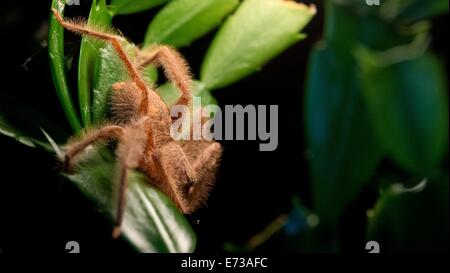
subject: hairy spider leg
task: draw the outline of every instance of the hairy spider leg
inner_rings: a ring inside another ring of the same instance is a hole
[[[192,167],[197,176],[197,182],[190,187],[186,196],[187,206],[183,212],[189,214],[195,211],[196,209],[205,204],[210,191],[214,184],[215,176],[219,163],[222,152],[222,148],[220,144],[216,142],[204,141],[192,141],[192,140],[184,143],[182,147],[187,156],[191,162]]]
[[[121,233],[121,228],[124,216],[124,213],[126,205],[126,195],[129,170],[137,169],[146,151],[148,143],[148,138],[146,129],[150,128],[147,126],[149,118],[147,117],[143,117],[125,128],[123,136],[119,142],[117,151],[119,176],[119,191],[118,202],[115,226],[112,233],[112,238],[118,238]]]
[[[192,102],[191,85],[191,78],[188,64],[181,54],[171,47],[164,45],[154,45],[139,51],[139,56],[140,62],[139,66],[141,69],[151,64],[155,65],[157,67],[162,67],[166,76],[181,92],[181,96],[175,105],[186,105],[190,107]]]
[[[106,140],[112,138],[119,139],[123,136],[124,130],[122,127],[114,125],[110,125],[97,129],[92,129],[88,132],[79,140],[71,140],[69,144],[65,147],[66,151],[64,157],[64,163],[66,170],[70,169],[72,160],[89,146],[98,141],[102,140]]]
[[[144,95],[141,103],[140,108],[141,113],[146,113],[148,106],[148,101],[147,88],[145,83],[139,72],[136,68],[133,63],[128,57],[122,45],[122,41],[125,41],[125,38],[121,36],[100,31],[82,21],[77,22],[70,20],[65,20],[61,15],[56,9],[52,8],[52,11],[57,21],[66,29],[78,34],[83,35],[91,36],[101,40],[107,41],[111,43],[117,53],[119,57],[123,62],[129,74],[132,79],[142,91]]]
[[[126,194],[128,173],[130,169],[134,169],[139,166],[139,162],[143,156],[148,144],[149,146],[147,135],[144,127],[149,117],[144,117],[139,120],[124,128],[115,125],[111,125],[96,129],[92,129],[88,132],[80,140],[73,140],[65,148],[64,164],[68,170],[72,160],[89,146],[99,141],[113,138],[118,140],[118,149],[117,149],[119,177],[119,193],[116,220],[112,235],[114,239],[120,236],[126,200]]]

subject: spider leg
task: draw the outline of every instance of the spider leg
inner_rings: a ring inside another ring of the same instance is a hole
[[[181,92],[181,96],[176,105],[185,105],[190,106],[192,101],[191,86],[191,78],[188,64],[181,54],[171,47],[164,45],[156,45],[143,50],[139,54],[139,60],[140,58],[139,66],[141,69],[148,65],[153,64],[158,67],[163,67],[166,76]]]
[[[117,150],[117,155],[118,159],[117,164],[117,168],[119,172],[119,191],[117,211],[115,226],[112,233],[113,238],[118,238],[121,233],[121,227],[123,220],[124,213],[126,205],[126,194],[129,170],[138,168],[143,158],[149,143],[148,141],[147,128],[148,117],[143,117],[125,128],[124,131],[123,136],[119,142]]]
[[[99,30],[92,26],[87,25],[85,22],[77,22],[70,20],[65,20],[57,10],[53,8],[52,11],[57,21],[66,29],[78,34],[82,35],[91,36],[101,40],[107,41],[111,43],[117,53],[119,57],[124,63],[129,75],[143,93],[143,97],[140,108],[143,114],[147,110],[148,102],[148,98],[146,85],[139,72],[134,65],[131,59],[127,55],[121,43],[126,40],[121,36],[114,34],[103,32]]]
[[[110,138],[119,138],[123,135],[124,131],[122,127],[114,125],[108,125],[110,126],[105,126],[101,128],[87,132],[80,140],[71,140],[65,148],[66,151],[63,159],[66,170],[70,170],[71,166],[71,161],[89,146],[94,143],[101,140],[106,140]]]
[[[205,203],[208,197],[209,192],[212,187],[215,180],[215,176],[219,163],[222,152],[222,147],[218,142],[202,141],[188,141],[183,144],[183,149],[189,158],[193,169],[197,176],[198,181],[190,187],[187,197],[186,197],[187,205],[185,213],[191,213]]]
[[[168,194],[185,215],[193,212],[199,207],[206,202],[210,190],[213,185],[216,171],[218,167],[222,149],[220,144],[216,142],[206,141],[187,141],[180,146],[175,142],[171,142],[162,147],[156,155],[156,162],[162,175],[162,182],[159,183],[160,188],[167,194]]]
[[[174,142],[169,142],[158,149],[154,157],[155,163],[159,171],[161,180],[158,185],[175,203],[183,212],[187,212],[188,205],[186,201],[186,197],[190,187],[194,184],[197,179],[196,175],[191,166],[181,146]]]

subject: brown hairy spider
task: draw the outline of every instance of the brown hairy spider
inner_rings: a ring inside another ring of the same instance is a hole
[[[127,185],[127,176],[130,169],[138,169],[147,175],[162,191],[168,195],[183,213],[189,214],[205,203],[210,189],[213,185],[215,176],[222,150],[221,145],[215,141],[197,140],[190,140],[179,142],[173,140],[170,134],[172,121],[168,108],[152,87],[143,80],[142,69],[151,64],[163,68],[166,76],[180,90],[182,95],[177,103],[191,107],[192,95],[190,89],[191,80],[187,63],[179,53],[171,47],[160,45],[139,51],[135,63],[128,57],[123,47],[124,37],[110,31],[102,31],[81,21],[65,20],[56,10],[52,9],[54,16],[61,25],[68,30],[81,35],[91,36],[110,43],[113,47],[124,64],[131,79],[129,82],[118,82],[112,85],[113,92],[111,100],[111,106],[115,124],[105,125],[97,129],[92,129],[79,139],[70,141],[65,148],[64,164],[70,167],[75,157],[91,145],[98,141],[112,139],[116,139],[118,143],[116,153],[120,175],[119,180],[119,193],[116,222],[113,231],[113,238],[120,236],[125,204],[125,193]]]

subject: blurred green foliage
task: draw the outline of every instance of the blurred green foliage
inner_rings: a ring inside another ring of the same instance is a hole
[[[418,251],[448,251],[449,210],[448,167],[444,165],[448,157],[448,132],[449,128],[448,85],[443,65],[430,49],[431,26],[429,21],[431,17],[448,13],[448,1],[392,0],[381,1],[381,6],[369,6],[358,0],[329,0],[325,3],[325,20],[324,37],[311,52],[308,69],[305,99],[305,128],[312,186],[313,206],[309,209],[295,202],[288,221],[268,240],[267,245],[281,243],[278,247],[284,250],[303,252],[337,252],[343,250],[343,232],[355,232],[355,227],[350,226],[344,216],[351,205],[361,199],[364,190],[370,189],[378,194],[374,207],[352,218],[366,218],[366,241],[375,240],[380,244],[381,252]],[[313,226],[306,224],[311,215],[318,217],[319,223]],[[365,241],[358,241],[360,252],[364,252]],[[380,166],[381,161],[390,167]]]
[[[444,157],[448,156],[448,90],[443,66],[429,49],[430,26],[428,22],[417,20],[448,12],[448,1],[383,1],[381,6],[366,6],[363,1],[326,1],[325,6],[325,38],[316,47],[311,55],[305,101],[307,145],[312,156],[310,162],[313,190],[314,211],[318,214],[323,228],[330,230],[330,246],[339,251],[339,229],[345,209],[368,187],[380,187],[379,181],[386,173],[376,171],[382,159],[387,159],[403,172],[408,173],[415,182],[425,179],[424,187],[413,193],[407,190],[396,192],[385,190],[380,193],[374,214],[369,220],[368,239],[379,240],[382,251],[439,251],[448,249],[448,181],[439,174],[448,171],[442,164]],[[408,185],[406,181],[391,181],[397,183]]]
[[[310,62],[306,97],[305,102],[307,139],[309,152],[313,155],[310,164],[313,187],[313,199],[315,208],[321,217],[321,221],[333,225],[337,222],[343,210],[360,192],[365,185],[370,182],[370,178],[381,159],[382,152],[372,133],[372,129],[368,121],[368,114],[363,101],[361,90],[361,83],[355,76],[358,70],[356,62],[348,51],[321,44],[312,53]]]
[[[449,225],[449,184],[448,177],[439,177],[438,179],[424,180],[415,187],[409,189],[398,183],[391,183],[388,188],[383,191],[373,210],[369,215],[369,224],[367,234],[367,239],[379,242],[383,252],[398,252],[402,251],[417,252],[444,252],[448,251],[449,233],[448,229]]]
[[[370,180],[383,154],[389,156],[407,171],[425,176],[432,175],[446,153],[448,129],[448,108],[446,80],[440,63],[429,53],[425,53],[428,35],[427,30],[392,19],[385,19],[382,8],[368,7],[350,0],[348,5],[327,1],[326,6],[326,19],[325,39],[318,44],[311,57],[306,94],[306,129],[309,149],[312,155],[311,167],[315,207],[323,220],[331,225],[335,224],[344,209]],[[369,32],[376,29],[375,33]]]

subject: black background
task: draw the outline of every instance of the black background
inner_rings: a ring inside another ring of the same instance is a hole
[[[294,46],[272,61],[258,73],[234,85],[214,93],[221,105],[252,104],[279,105],[279,146],[275,152],[259,152],[258,141],[222,141],[225,150],[216,186],[212,192],[208,206],[189,218],[198,238],[197,253],[221,253],[225,242],[242,244],[280,214],[290,211],[292,195],[298,195],[306,205],[311,205],[306,148],[303,129],[303,103],[304,77],[309,53],[314,43],[321,38],[323,16],[321,0],[317,5],[319,13],[305,30],[309,37],[304,41]],[[75,240],[79,242],[83,252],[97,252],[132,251],[124,242],[110,240],[111,228],[72,184],[58,177],[54,158],[44,152],[26,147],[0,134],[0,247],[3,252],[26,251],[63,252],[66,241]],[[4,1],[1,5],[0,17],[1,57],[1,74],[0,91],[18,98],[47,116],[70,133],[69,128],[53,87],[48,62],[47,48],[41,45],[45,40],[50,1]],[[342,221],[346,237],[344,251],[360,251],[361,242],[364,238],[364,220],[359,215],[374,204],[374,189],[368,188],[362,196],[350,207]],[[128,16],[117,16],[113,24],[135,43],[140,44],[155,10]],[[191,65],[194,75],[198,75],[202,59],[215,32],[181,50]],[[434,37],[433,47],[440,56],[447,56],[447,16],[436,19],[433,29]],[[66,14],[70,16],[87,15],[91,1],[81,1],[81,7],[68,7]],[[65,53],[70,57],[77,58],[79,38],[69,35]],[[317,1],[302,1],[311,3]]]

